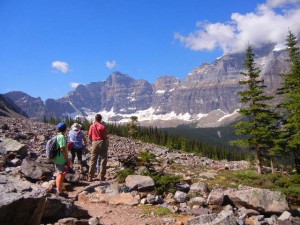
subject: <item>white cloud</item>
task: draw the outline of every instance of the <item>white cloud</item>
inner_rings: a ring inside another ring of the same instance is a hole
[[[81,84],[75,82],[71,82],[70,85],[72,88],[75,88]]]
[[[66,73],[70,71],[69,68],[69,67],[68,63],[60,61],[56,61],[52,62],[52,67],[63,73]]]
[[[116,65],[116,61],[114,60],[110,61],[106,61],[106,63],[105,63],[107,68],[111,69],[115,67]]]
[[[196,51],[200,51],[207,50],[211,51],[218,48],[222,49],[224,53],[231,52],[242,51],[247,47],[248,43],[254,47],[258,47],[263,44],[270,43],[276,44],[285,42],[285,40],[289,30],[296,34],[300,33],[300,25],[299,21],[300,15],[300,0],[269,0],[264,4],[258,5],[256,11],[248,14],[232,13],[230,22],[220,23],[196,22],[197,30],[187,35],[186,36],[178,33],[175,34],[175,38],[181,41],[186,47]]]
[[[298,3],[299,5],[300,1],[298,0],[267,0],[267,1],[266,5],[271,8],[281,7],[289,4],[296,4]]]

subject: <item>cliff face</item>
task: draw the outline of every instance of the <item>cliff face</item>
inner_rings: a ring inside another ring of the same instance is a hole
[[[243,71],[244,53],[238,53],[223,56],[210,64],[206,63],[196,68],[192,71],[181,81],[177,78],[172,76],[161,76],[153,85],[144,80],[136,80],[119,72],[112,73],[105,82],[94,82],[84,85],[80,85],[73,91],[69,93],[64,97],[56,100],[52,99],[46,99],[44,106],[39,98],[33,98],[23,93],[18,95],[10,93],[5,95],[9,97],[32,118],[44,116],[54,116],[59,117],[68,115],[74,117],[78,115],[86,117],[97,112],[104,114],[108,113],[109,120],[118,121],[130,118],[130,116],[134,114],[138,116],[140,121],[147,121],[163,120],[167,121],[176,120],[180,120],[184,123],[189,122],[197,122],[201,126],[207,126],[207,121],[218,126],[222,116],[227,116],[237,110],[240,106],[238,92],[243,88],[239,85],[239,81],[245,79],[241,72]],[[261,69],[261,75],[267,88],[268,93],[274,95],[276,91],[281,84],[281,78],[280,74],[288,70],[287,54],[284,50],[274,51],[274,46],[266,46],[260,49],[255,49],[256,59],[255,57],[256,66]],[[221,117],[216,117],[217,113]],[[277,102],[276,98],[273,103]]]
[[[26,113],[19,107],[10,99],[5,96],[0,94],[0,116],[11,117],[28,117]]]

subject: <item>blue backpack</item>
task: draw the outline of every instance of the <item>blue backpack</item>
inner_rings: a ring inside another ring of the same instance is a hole
[[[57,135],[51,138],[51,139],[47,141],[46,148],[46,157],[49,159],[54,159],[59,152],[60,151],[58,147],[57,149]]]

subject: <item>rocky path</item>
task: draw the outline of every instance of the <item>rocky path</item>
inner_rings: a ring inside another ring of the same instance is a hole
[[[178,216],[175,218],[169,215],[167,216],[158,216],[150,213],[146,213],[142,206],[117,205],[113,205],[106,203],[90,203],[78,201],[75,201],[75,204],[83,209],[87,210],[91,217],[99,217],[101,225],[153,225],[170,224],[182,225],[187,224],[187,217],[183,216]],[[95,187],[101,184],[99,181],[95,181],[91,182],[83,181],[81,186],[74,186],[72,191],[68,191],[69,198],[78,199],[78,194],[85,190],[90,188]],[[107,181],[112,184],[118,182],[115,180]]]

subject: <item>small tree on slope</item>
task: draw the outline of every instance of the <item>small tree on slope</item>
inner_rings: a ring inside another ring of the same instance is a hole
[[[270,110],[270,106],[265,103],[274,97],[263,94],[266,87],[263,83],[263,80],[259,79],[260,69],[255,67],[254,58],[254,54],[251,46],[248,46],[244,63],[245,72],[240,73],[245,76],[246,79],[239,82],[240,84],[245,86],[244,90],[238,93],[241,96],[240,101],[244,107],[240,108],[239,113],[245,116],[245,120],[237,123],[234,125],[236,134],[240,135],[244,135],[245,139],[236,140],[232,141],[231,144],[243,147],[247,147],[251,150],[255,151],[256,157],[257,171],[260,175],[262,172],[262,159],[263,155],[268,154],[270,149],[274,146],[274,139],[276,139],[277,131],[276,125],[277,115]]]

